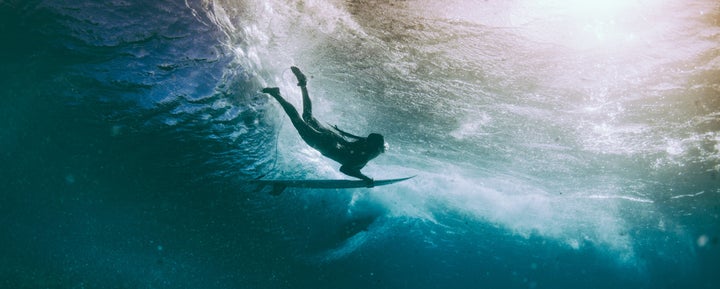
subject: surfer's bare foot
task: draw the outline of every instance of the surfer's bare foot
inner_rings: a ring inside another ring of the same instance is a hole
[[[262,89],[262,92],[265,93],[275,96],[280,94],[280,91],[278,87],[267,87]]]
[[[297,67],[293,66],[292,65],[291,69],[298,81],[298,83],[297,85],[302,87],[306,86],[307,82],[306,81],[306,77]]]

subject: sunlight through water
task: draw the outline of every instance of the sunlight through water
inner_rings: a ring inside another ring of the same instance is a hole
[[[111,284],[141,288],[717,288],[720,249],[720,3],[715,0],[633,0],[583,1],[561,0],[296,0],[72,1],[0,1],[1,31],[10,41],[3,45],[1,125],[3,191],[0,195],[0,257],[0,288],[101,288]],[[385,186],[351,189],[284,188],[255,180],[351,180],[339,170],[339,165],[305,143],[276,99],[260,91],[276,86],[288,102],[301,109],[303,99],[291,66],[298,66],[306,76],[315,118],[355,135],[382,134],[391,148],[362,169],[375,180],[415,177]]]

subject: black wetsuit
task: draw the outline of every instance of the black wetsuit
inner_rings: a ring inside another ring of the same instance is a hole
[[[371,134],[379,137],[379,141],[375,138],[368,141],[368,137],[361,137],[342,131],[335,126],[330,128],[321,124],[312,116],[312,104],[307,91],[305,76],[295,67],[291,67],[297,78],[302,91],[303,103],[303,113],[301,117],[295,107],[282,97],[278,88],[266,88],[262,91],[271,95],[280,103],[300,135],[307,144],[316,149],[323,155],[338,162],[342,165],[340,171],[347,175],[362,179],[372,183],[372,179],[359,171],[372,159],[384,152],[384,141],[379,134]]]

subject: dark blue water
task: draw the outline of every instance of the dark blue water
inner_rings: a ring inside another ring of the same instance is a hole
[[[720,6],[712,1],[654,1],[642,3],[610,1],[604,6],[583,6],[570,1],[451,1],[442,5],[429,1],[267,1],[260,3],[237,1],[54,1],[0,1],[0,230],[0,288],[716,288],[720,282],[720,99],[719,80]],[[415,179],[391,186],[352,190],[289,189],[278,197],[245,181],[263,176],[281,178],[343,178],[336,165],[303,144],[277,105],[258,91],[265,86],[279,86],[292,103],[300,104],[289,65],[298,65],[306,72],[319,119],[357,134],[383,132],[392,149],[369,165],[364,172],[379,179],[415,175]]]

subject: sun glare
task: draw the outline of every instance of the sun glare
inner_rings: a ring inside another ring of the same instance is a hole
[[[557,34],[557,41],[573,47],[584,48],[615,46],[622,46],[633,43],[637,39],[639,34],[645,33],[642,29],[650,29],[646,15],[652,14],[656,5],[660,0],[612,0],[596,1],[590,0],[586,1],[578,0],[527,0],[526,6],[542,24],[540,31],[550,35],[543,35],[550,38]]]
[[[539,3],[548,5],[548,6],[562,9],[566,9],[567,13],[577,17],[588,19],[610,19],[619,15],[637,5],[637,1],[615,0],[611,0],[595,1],[591,0],[587,1],[569,0],[544,0]]]

